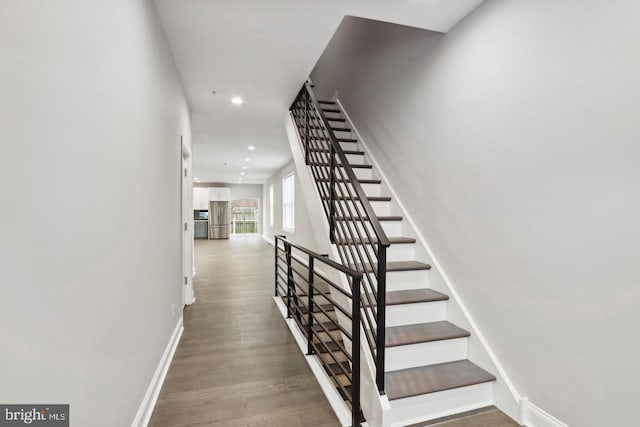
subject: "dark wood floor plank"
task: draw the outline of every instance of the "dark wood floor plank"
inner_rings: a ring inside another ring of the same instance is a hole
[[[228,240],[195,241],[197,274],[195,282],[196,302],[184,310],[185,330],[164,384],[149,425],[155,427],[208,426],[212,427],[291,426],[312,425],[322,427],[336,427],[339,423],[273,301],[273,248],[258,238],[236,238]]]

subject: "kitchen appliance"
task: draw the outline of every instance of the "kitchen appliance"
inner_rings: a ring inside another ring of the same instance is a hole
[[[198,210],[194,210],[194,220],[208,220],[209,218],[209,212],[210,211],[206,210],[196,209]]]
[[[209,204],[209,239],[228,239],[230,234],[230,216],[229,201],[211,201]]]

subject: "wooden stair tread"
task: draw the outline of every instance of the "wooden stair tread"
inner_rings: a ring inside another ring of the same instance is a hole
[[[364,155],[365,153],[364,151],[356,150],[343,150],[343,153],[347,155]],[[315,152],[330,153],[330,149],[322,148],[312,148],[309,150]]]
[[[344,118],[328,117],[327,118],[328,121],[342,122],[346,122],[346,119]]]
[[[321,354],[325,353],[329,353],[328,352],[327,348],[331,350],[331,352],[336,353],[343,353],[339,346],[334,342],[332,341],[328,341],[330,342],[325,342],[321,343],[315,342],[315,344]],[[343,345],[342,341],[339,341],[341,346],[342,345]]]
[[[336,105],[335,101],[319,100],[318,99],[318,103],[324,105]]]
[[[430,302],[445,301],[449,299],[448,295],[439,292],[432,289],[415,289],[409,290],[391,291],[386,293],[386,306],[395,305]]]
[[[433,290],[431,289],[414,289],[412,290],[388,291],[386,294],[386,306],[420,303],[425,303],[441,301],[448,301],[449,296]],[[369,305],[364,295],[362,299],[364,307]],[[374,308],[377,304],[377,301],[372,301]]]
[[[468,386],[495,381],[496,377],[466,359],[457,361],[395,371],[385,373],[386,391],[389,400],[393,400],[453,389]]]
[[[428,323],[405,325],[390,327],[385,328],[385,347],[391,347],[422,343],[469,337],[469,332],[447,321],[441,321]]]
[[[379,179],[358,179],[359,184],[381,184],[381,180]],[[346,179],[336,179],[337,184],[338,183],[350,183],[350,180]],[[323,182],[330,182],[330,178],[320,178],[316,181]]]
[[[316,320],[313,325],[313,329],[317,332],[321,333],[325,333],[325,329],[330,332],[336,331],[340,329],[338,327],[336,323],[337,322],[323,322],[322,325],[318,324],[317,320]],[[306,321],[302,324],[307,324]],[[324,326],[324,329],[321,327]]]
[[[370,201],[383,201],[387,202],[392,200],[390,196],[369,196],[366,198]],[[338,196],[340,197],[336,197],[336,200],[341,201],[349,201],[352,199],[348,197]],[[322,197],[323,200],[327,200],[330,198],[328,197]],[[355,197],[354,200],[361,200],[357,197]]]
[[[431,265],[417,261],[387,261],[386,266],[386,271],[389,272],[406,271],[427,270],[431,270]],[[365,264],[351,264],[350,267],[358,271],[363,271],[370,272],[377,271],[377,263],[371,264],[367,263]]]
[[[328,113],[339,113],[341,112],[340,109],[334,108],[322,108],[323,112]]]
[[[341,362],[338,366],[338,364],[334,363],[326,364],[323,365],[325,369],[325,370],[330,371],[337,375],[337,374],[341,374],[344,375],[343,371],[341,370],[339,365],[347,372],[351,373],[352,372],[351,367],[349,362]]]
[[[411,244],[416,242],[416,239],[407,237],[388,237],[390,244]],[[355,240],[351,238],[345,239],[336,239],[336,244],[360,244],[359,240]],[[370,242],[366,243],[377,244],[377,238],[373,237]]]
[[[331,304],[322,304],[321,306],[323,310],[327,312],[331,312],[335,311],[335,307]],[[302,314],[307,314],[309,309],[305,306],[301,306],[299,309]],[[321,308],[317,305],[319,304],[314,304],[314,308],[313,312],[316,313],[322,313]],[[284,297],[286,298],[286,294]]]
[[[368,169],[372,169],[373,165],[363,164],[350,164],[351,168]],[[321,163],[313,162],[309,164],[312,166],[319,166],[328,167],[331,165],[328,163]],[[344,165],[342,164],[336,164],[337,167],[344,167]]]
[[[337,141],[340,142],[356,143],[359,141],[358,140],[354,138],[350,138],[336,137]],[[330,137],[320,137],[311,135],[310,138],[315,140],[319,140],[328,141]]]
[[[349,217],[340,216],[336,217],[337,222],[338,221],[367,221],[369,220],[365,217],[358,217],[360,216],[353,217]],[[401,216],[377,216],[378,221],[402,221],[403,217]]]
[[[350,128],[342,127],[335,127],[331,126],[331,130],[332,130],[335,132],[351,132],[351,130]],[[325,128],[326,127],[322,126],[309,125],[308,127],[309,129],[320,130],[324,130]]]

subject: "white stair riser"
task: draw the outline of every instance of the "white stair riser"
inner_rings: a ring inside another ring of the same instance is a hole
[[[396,245],[392,245],[387,248],[387,261],[404,261],[411,260],[415,259],[414,252],[414,244],[398,244]],[[367,246],[371,259],[376,263],[377,258],[374,247]],[[358,257],[355,263],[362,263]],[[362,254],[366,261],[366,255]],[[347,253],[350,254],[350,253],[347,248]],[[349,256],[349,260],[353,261]]]
[[[367,196],[379,196],[383,195],[382,190],[382,185],[380,184],[372,184],[360,183],[361,186]]]
[[[390,401],[391,411],[385,415],[385,425],[393,427],[400,427],[438,418],[491,405],[494,403],[493,394],[493,383],[483,383],[476,385],[449,390]]]
[[[415,260],[415,244],[396,244],[391,246],[387,248],[387,261],[400,261]]]
[[[453,339],[393,347],[387,347],[385,355],[385,371],[392,371],[460,360],[467,359],[468,353],[467,338]]]
[[[364,209],[358,201],[355,205],[352,201],[345,200],[341,200],[336,202],[336,211],[337,215],[342,216],[355,216],[362,215]],[[390,215],[391,205],[390,201],[369,201],[370,204],[376,216],[386,216]]]
[[[375,233],[372,225],[368,222],[363,223],[359,222],[345,221],[344,224],[345,230],[351,230],[354,234],[358,231],[365,240],[368,232],[368,236],[374,237]],[[402,221],[381,221],[380,223],[384,231],[387,236],[403,236]],[[412,246],[412,244],[394,244],[390,247],[408,246]]]
[[[345,131],[346,125],[342,123],[340,124],[336,123],[332,123],[332,128],[337,138],[341,138],[345,137],[350,138],[352,137],[350,128],[346,128],[349,129]]]
[[[442,321],[446,320],[447,308],[447,300],[439,301],[419,303],[393,305],[387,306],[386,313],[386,324],[388,327]]]
[[[360,148],[358,143],[348,142],[340,142],[340,145],[343,150],[359,150],[362,148]]]
[[[373,169],[363,168],[355,168],[354,171],[356,178],[361,179],[378,179],[373,171]]]
[[[379,184],[372,184],[360,183],[361,186],[364,192],[367,196],[382,196],[382,186]],[[355,190],[350,184],[339,182],[337,185],[336,192],[339,196],[343,195],[347,196],[351,194],[355,196],[356,194]],[[322,184],[325,185],[324,181]]]
[[[350,164],[354,165],[355,164],[365,164],[365,156],[363,155],[347,154],[346,156],[349,163]],[[353,150],[348,150],[351,151]]]
[[[414,271],[388,272],[386,277],[387,291],[403,290],[410,289],[424,288],[428,287],[429,270],[416,270]]]

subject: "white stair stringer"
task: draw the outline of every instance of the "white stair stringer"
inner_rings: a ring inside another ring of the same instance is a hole
[[[496,381],[402,399],[390,401],[390,410],[384,413],[383,427],[403,426],[470,410],[493,404],[515,420],[522,423],[520,404],[522,399],[466,307],[452,283],[447,276],[424,237],[418,229],[390,184],[371,151],[354,125],[339,99],[335,99],[337,105],[346,119],[346,124],[351,130],[350,137],[358,140],[358,144],[351,144],[351,148],[365,152],[366,160],[374,167],[367,170],[370,176],[382,181],[383,195],[392,196],[387,211],[403,217],[403,235],[415,237],[414,259],[432,265],[428,273],[428,281],[414,281],[419,279],[418,275],[410,277],[413,272],[406,272],[394,277],[394,273],[387,273],[387,291],[428,287],[450,296],[446,310],[446,320],[470,332],[471,336],[465,340],[466,352],[464,356],[496,377]],[[417,362],[413,355],[405,355],[407,360],[398,360],[401,350],[394,350],[387,348],[387,355],[391,354],[394,359],[387,366],[393,369],[397,366],[410,365]],[[414,314],[406,313],[406,318],[400,322],[410,322]],[[448,351],[443,351],[443,358],[447,356]],[[459,347],[457,357],[461,355]]]
[[[388,305],[386,312],[386,326],[389,327],[422,323],[430,323],[445,320],[447,316],[448,301],[439,301],[420,303],[393,305]]]

